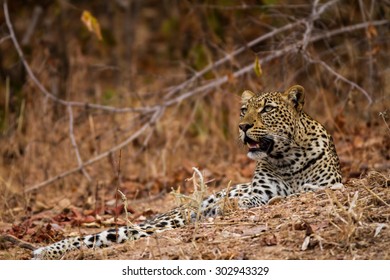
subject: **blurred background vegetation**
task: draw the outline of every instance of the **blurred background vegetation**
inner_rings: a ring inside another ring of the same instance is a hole
[[[302,84],[307,90],[305,110],[325,125],[334,136],[342,164],[345,179],[362,176],[367,170],[387,171],[390,167],[390,143],[389,114],[390,102],[389,33],[390,1],[366,0],[321,1],[267,0],[211,1],[139,0],[90,1],[8,0],[9,15],[26,60],[39,81],[53,95],[62,100],[100,104],[120,108],[145,108],[161,106],[161,115],[142,133],[121,150],[121,187],[131,200],[169,191],[180,186],[189,193],[184,180],[192,175],[191,166],[199,167],[213,182],[211,186],[226,186],[230,180],[240,182],[250,179],[253,165],[238,142],[239,95],[246,88],[254,91],[281,90],[293,84]],[[69,112],[66,107],[45,96],[30,79],[12,42],[2,10],[0,14],[0,195],[2,219],[9,222],[29,211],[49,208],[65,195],[77,206],[90,207],[97,188],[104,189],[107,197],[114,197],[119,153],[115,150],[109,156],[84,168],[91,180],[80,171],[33,191],[25,191],[39,183],[78,166],[74,145],[70,136]],[[81,159],[85,162],[114,147],[133,136],[145,123],[150,122],[151,114],[145,111],[121,113],[82,107],[73,107],[73,134]],[[102,41],[81,22],[82,11],[89,11],[101,26]]]

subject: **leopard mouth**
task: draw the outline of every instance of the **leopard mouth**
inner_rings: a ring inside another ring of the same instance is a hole
[[[252,139],[247,136],[245,136],[244,140],[244,144],[245,144],[248,146],[249,150],[249,152],[263,152],[267,153],[271,152],[274,144],[274,141],[271,139],[267,137],[261,137],[259,142]]]

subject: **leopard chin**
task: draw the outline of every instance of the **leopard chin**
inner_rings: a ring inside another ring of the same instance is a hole
[[[268,156],[267,153],[260,150],[249,150],[247,154],[248,158],[249,158],[256,161],[266,158]]]

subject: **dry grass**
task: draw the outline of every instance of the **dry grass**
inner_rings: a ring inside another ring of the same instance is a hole
[[[374,179],[374,186],[371,180],[378,175],[372,173],[364,180],[354,180],[345,185],[345,189],[333,191],[329,190],[299,195],[273,204],[250,210],[234,212],[229,215],[200,223],[198,227],[192,226],[161,234],[133,243],[106,249],[101,252],[90,250],[84,253],[84,258],[89,259],[101,258],[106,259],[390,259],[390,229],[389,225],[390,211],[388,206],[390,202],[389,175],[380,174],[381,180]],[[77,253],[68,256],[73,259]],[[307,244],[303,247],[304,240],[308,240]]]
[[[388,206],[390,202],[389,175],[371,173],[364,179],[356,179],[346,184],[345,189],[333,191],[328,190],[291,197],[273,204],[245,211],[235,211],[225,216],[201,222],[197,225],[191,225],[184,228],[158,234],[152,237],[109,248],[96,250],[88,250],[67,254],[66,259],[82,258],[87,259],[244,259],[390,259],[390,254],[388,250],[390,243],[390,229],[389,224],[390,210]]]
[[[196,224],[166,232],[156,234],[151,237],[103,249],[85,249],[81,251],[68,253],[64,259],[229,259],[389,259],[390,233],[389,221],[390,217],[390,175],[371,171],[365,179],[352,179],[341,190],[326,190],[292,196],[268,205],[248,210],[228,211],[226,215],[212,219],[204,220]],[[29,254],[25,250],[14,248],[2,253],[2,258],[21,259],[28,258]],[[164,205],[169,208],[175,205],[171,197],[164,197],[155,201],[155,205]]]

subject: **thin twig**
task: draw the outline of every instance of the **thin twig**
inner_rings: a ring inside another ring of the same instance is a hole
[[[127,208],[128,210],[128,205],[127,198],[123,192],[118,189],[117,191],[120,195],[123,203],[124,205],[125,217],[126,220],[127,234],[129,238],[131,235],[130,231],[128,230],[132,227],[135,227],[133,223],[131,222],[129,218],[129,214]],[[117,224],[116,225],[117,227]]]
[[[390,207],[390,204],[389,204],[380,197],[373,191],[364,184],[361,185],[372,195],[377,199],[382,202],[382,203],[388,207]]]
[[[207,186],[205,185],[203,175],[197,168],[193,167],[194,173],[192,179],[193,177],[194,194],[194,198],[197,204],[195,206],[197,210],[196,213],[196,218],[194,226],[193,238],[192,241],[195,241],[196,235],[198,229],[199,223],[198,223],[202,214],[202,202],[207,192]],[[197,183],[195,173],[198,177],[198,182],[200,183]],[[200,189],[199,191],[198,189],[198,185]]]
[[[302,41],[302,49],[305,51],[309,43],[309,39],[312,33],[313,29],[314,23],[326,9],[328,7],[333,4],[337,2],[338,1],[331,1],[327,3],[325,7],[323,6],[321,10],[317,12],[317,8],[319,1],[320,0],[315,0],[312,7],[312,11],[309,20],[305,21],[306,28]]]
[[[83,174],[87,179],[90,183],[92,181],[91,177],[85,169],[83,165],[83,162],[80,155],[76,140],[74,135],[73,126],[73,114],[71,106],[67,106],[68,110],[69,118],[69,134],[72,146],[75,152],[78,164]]]
[[[33,14],[32,18],[29,22],[29,24],[27,30],[24,35],[22,41],[21,40],[22,45],[26,45],[30,42],[30,38],[31,38],[34,32],[37,25],[39,19],[43,11],[42,7],[40,6],[35,6],[34,11],[33,9]]]
[[[90,159],[84,162],[83,165],[76,168],[71,169],[60,174],[50,178],[38,184],[26,188],[26,193],[31,191],[50,184],[58,180],[66,177],[77,172],[81,171],[81,169],[105,158],[112,153],[126,146],[141,135],[141,134],[145,132],[147,128],[151,127],[161,116],[161,110],[155,112],[149,121],[145,123],[142,127],[125,140],[116,146],[107,151],[102,153],[97,156]]]
[[[382,25],[389,24],[390,22],[389,20],[378,20],[376,21],[368,22],[345,26],[341,28],[333,30],[313,36],[313,37],[310,42],[315,42],[323,39],[328,38],[345,33],[348,33],[357,30],[366,28],[371,25],[374,26],[378,26]]]
[[[7,234],[3,235],[0,235],[0,240],[3,240],[8,241],[12,243],[21,248],[24,248],[33,251],[37,249],[34,245],[30,243],[19,239],[14,236]]]
[[[122,150],[119,150],[119,156],[118,163],[116,167],[117,168],[117,172],[115,175],[116,179],[116,183],[115,202],[115,212],[114,219],[116,235],[116,239],[118,239],[118,225],[117,221],[118,217],[118,211],[117,213],[118,207],[118,203],[119,189],[121,182],[120,183],[121,169],[121,160]],[[113,156],[112,159],[114,168],[115,166],[115,160]]]
[[[390,127],[386,120],[386,118],[387,112],[385,111],[383,112],[379,112],[379,115],[383,120],[385,124],[385,125],[389,131],[390,133]]]
[[[367,49],[366,55],[368,56],[368,74],[369,78],[368,80],[369,86],[369,88],[372,92],[373,88],[373,78],[374,72],[373,49],[372,36],[373,36],[370,31],[370,25],[366,28],[367,40],[366,39],[368,51]],[[366,15],[366,10],[364,6],[363,0],[359,0],[359,6],[362,18],[364,22],[368,22],[370,20],[367,20]],[[373,6],[375,1],[371,1]],[[369,16],[371,20],[371,13],[369,13]]]

